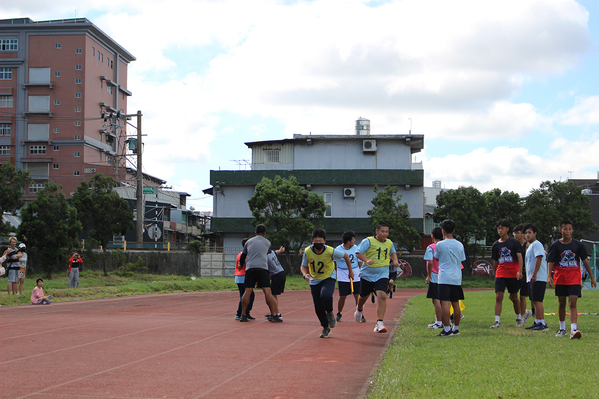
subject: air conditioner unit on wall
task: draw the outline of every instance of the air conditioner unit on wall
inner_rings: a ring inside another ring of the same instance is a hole
[[[344,198],[355,198],[356,196],[356,192],[355,188],[344,188],[343,195],[344,193]]]
[[[363,140],[363,151],[366,152],[375,152],[377,151],[376,140]]]

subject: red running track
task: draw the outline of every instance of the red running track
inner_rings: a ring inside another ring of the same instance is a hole
[[[318,339],[321,328],[315,315],[309,291],[289,291],[280,296],[280,308],[284,318],[284,323],[269,323],[263,317],[267,312],[263,294],[258,291],[253,314],[258,319],[244,324],[233,320],[238,300],[238,292],[210,292],[152,295],[38,305],[4,307],[0,309],[0,398],[255,398],[359,398],[366,394],[373,373],[391,339],[407,300],[426,290],[398,290],[388,304],[386,322],[389,333],[379,334],[373,332],[376,319],[375,305],[368,301],[363,311],[368,323],[358,323],[353,320],[353,299],[348,298],[343,318],[328,339]]]

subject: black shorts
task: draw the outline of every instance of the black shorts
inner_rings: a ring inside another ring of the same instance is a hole
[[[462,286],[460,285],[438,284],[439,300],[444,301],[457,302],[464,299],[464,296]]]
[[[276,274],[271,277],[271,289],[272,295],[279,295],[283,293],[284,291],[286,280],[286,273],[283,271]]]
[[[339,295],[342,296],[347,296],[351,294],[352,294],[351,289],[351,283],[349,282],[338,282],[339,291]],[[353,283],[354,287],[354,289],[353,294],[359,294],[360,290],[360,281]]]
[[[438,284],[436,283],[429,283],[429,285],[426,297],[434,300],[438,300],[439,298],[439,293]]]
[[[581,297],[581,285],[555,285],[555,296],[563,296],[565,297],[575,295],[579,297]]]
[[[540,281],[536,281],[534,282],[530,282],[529,285],[529,297],[531,301],[538,302],[543,302],[547,283],[545,282]]]
[[[501,278],[501,277],[495,279],[495,292],[505,292],[505,288],[507,287],[509,293],[517,293],[519,290],[518,280],[515,278]]]
[[[363,279],[361,279],[360,284],[360,297],[365,297],[369,296],[372,292],[377,291],[383,291],[386,295],[388,292],[389,278],[382,278],[375,282],[371,282]]]
[[[253,288],[257,285],[258,288],[270,288],[270,272],[266,269],[256,268],[246,269],[245,281],[244,286],[246,288]]]
[[[525,297],[529,296],[529,283],[526,282],[526,278],[524,278],[520,280],[517,280],[519,285],[520,296],[525,296]]]
[[[398,272],[397,271],[395,272],[390,272],[389,275],[389,280],[396,280]]]

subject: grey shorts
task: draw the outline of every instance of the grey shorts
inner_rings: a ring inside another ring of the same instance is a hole
[[[18,282],[18,276],[19,270],[8,270],[8,282],[10,282],[14,283]]]

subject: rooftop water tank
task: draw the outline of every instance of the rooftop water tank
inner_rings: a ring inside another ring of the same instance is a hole
[[[356,135],[361,136],[369,136],[370,134],[370,120],[360,117],[356,122],[356,128],[355,126]]]

